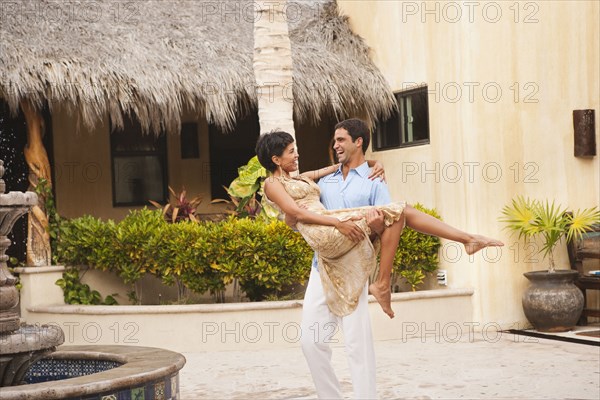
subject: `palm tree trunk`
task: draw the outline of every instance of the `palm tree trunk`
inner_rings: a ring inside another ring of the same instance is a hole
[[[258,100],[258,110],[261,135],[275,129],[279,129],[287,132],[295,137],[293,118],[293,87],[291,47],[287,21],[285,13],[287,1],[254,1],[255,14],[254,33],[254,55],[253,62]]]

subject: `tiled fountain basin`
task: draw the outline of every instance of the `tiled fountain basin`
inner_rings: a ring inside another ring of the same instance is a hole
[[[29,381],[37,383],[1,388],[1,396],[3,400],[26,399],[46,400],[50,399],[121,400],[139,399],[150,400],[180,400],[178,372],[185,365],[185,358],[179,353],[152,347],[97,345],[83,345],[81,346],[60,346],[55,353],[33,364],[25,378]],[[84,373],[91,373],[87,375],[77,376]],[[57,380],[50,380],[54,378],[64,378]]]

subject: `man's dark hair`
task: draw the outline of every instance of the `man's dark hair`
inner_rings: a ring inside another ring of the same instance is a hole
[[[350,119],[347,119],[340,122],[335,126],[335,130],[340,129],[344,129],[349,133],[354,143],[360,136],[363,140],[362,147],[363,153],[366,153],[370,142],[370,131],[366,123],[359,119],[354,118]]]
[[[274,130],[268,133],[260,135],[257,142],[255,150],[259,161],[264,168],[273,173],[277,169],[277,165],[272,160],[272,156],[281,156],[288,145],[294,142],[294,138],[287,132]]]

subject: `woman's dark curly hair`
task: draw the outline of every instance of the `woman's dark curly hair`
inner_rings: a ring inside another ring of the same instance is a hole
[[[257,142],[255,150],[259,161],[264,168],[273,173],[277,169],[277,165],[272,160],[272,156],[281,156],[288,145],[294,142],[294,138],[289,133],[282,131],[274,131],[260,135]]]

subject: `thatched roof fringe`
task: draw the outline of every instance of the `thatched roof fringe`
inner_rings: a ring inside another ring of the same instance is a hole
[[[246,0],[221,2],[201,0],[142,0],[131,3],[116,3],[112,0],[94,0],[94,10],[68,9],[70,17],[65,20],[63,4],[54,0],[24,0],[18,3],[26,11],[4,13],[0,31],[3,42],[3,54],[0,58],[0,95],[15,112],[21,101],[27,100],[36,106],[62,104],[75,113],[77,123],[89,128],[107,116],[115,127],[122,127],[125,115],[137,116],[144,130],[179,132],[182,110],[188,110],[227,130],[242,116],[258,104],[251,59],[253,48],[251,2]],[[294,114],[299,121],[318,121],[323,115],[332,114],[342,118],[364,111],[374,120],[386,116],[395,105],[395,100],[384,78],[370,60],[368,46],[350,30],[346,17],[340,16],[335,1],[299,1],[289,2],[288,13],[294,70]],[[289,87],[274,86],[274,90],[289,91]]]

